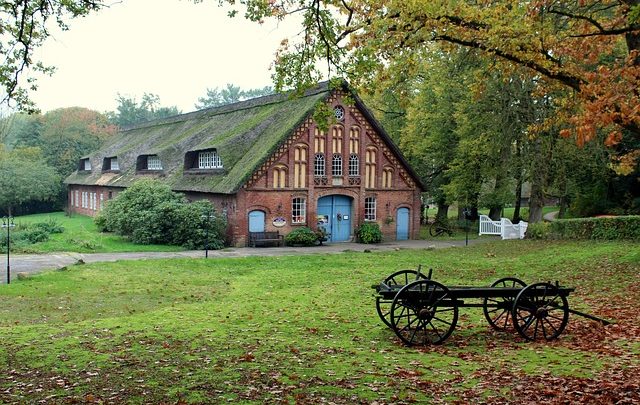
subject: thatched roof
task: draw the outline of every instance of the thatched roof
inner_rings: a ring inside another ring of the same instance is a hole
[[[227,194],[234,194],[265,161],[269,158],[298,126],[312,114],[317,104],[326,101],[332,93],[326,81],[298,98],[285,94],[272,95],[153,121],[124,129],[99,150],[86,157],[91,161],[91,171],[78,170],[66,178],[65,184],[127,187],[142,176],[136,170],[136,161],[140,155],[158,155],[164,169],[160,172],[147,171],[143,176],[159,178],[177,191],[192,191]],[[215,148],[223,163],[224,170],[208,171],[206,175],[184,172],[185,153]],[[120,170],[113,172],[102,172],[103,158],[117,157]],[[400,153],[384,133],[383,135],[404,162]],[[382,130],[374,119],[375,130]],[[420,185],[419,180],[407,165],[408,169]],[[373,118],[362,104],[368,118]],[[362,103],[356,96],[357,104]]]

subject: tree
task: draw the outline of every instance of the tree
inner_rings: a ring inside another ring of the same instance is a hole
[[[37,89],[35,78],[29,77],[26,81],[27,87],[21,85],[23,74],[28,71],[32,71],[50,74],[54,72],[54,67],[46,66],[41,62],[34,60],[34,53],[50,35],[46,23],[53,18],[61,29],[68,29],[65,20],[86,15],[93,11],[98,10],[104,5],[102,0],[21,0],[17,1],[0,1],[0,54],[4,60],[0,71],[0,85],[3,93],[0,104],[10,104],[14,102],[20,110],[35,111],[35,106],[28,96],[28,91]]]
[[[228,83],[225,88],[220,89],[216,87],[212,89],[208,88],[204,97],[200,97],[195,105],[195,109],[201,109],[220,106],[237,102],[248,99],[273,94],[273,89],[269,86],[261,88],[256,88],[247,90],[243,90],[238,86]]]
[[[180,114],[181,112],[176,106],[166,107],[160,106],[160,99],[158,95],[151,93],[144,93],[142,99],[139,104],[135,98],[127,97],[118,94],[117,99],[118,104],[116,112],[107,113],[110,121],[114,124],[122,128],[157,119],[161,119]]]
[[[42,125],[39,144],[46,153],[45,158],[49,165],[55,168],[63,176],[67,176],[75,170],[80,157],[97,149],[104,141],[117,132],[117,128],[109,123],[106,116],[95,111],[79,107],[71,107],[51,111],[42,116]]]
[[[287,87],[305,88],[313,84],[323,76],[317,62],[325,59],[328,72],[347,76],[357,84],[370,83],[373,76],[395,61],[406,59],[408,54],[421,52],[437,43],[443,44],[445,49],[472,48],[497,58],[503,70],[514,66],[526,68],[536,80],[540,92],[553,93],[560,87],[570,90],[558,104],[564,108],[550,119],[563,136],[575,136],[578,145],[595,138],[598,128],[607,133],[606,141],[610,146],[619,143],[626,131],[636,140],[640,138],[640,0],[584,0],[579,2],[563,0],[541,0],[530,2],[458,2],[423,0],[408,2],[403,1],[367,0],[338,1],[328,0],[247,0],[238,3],[246,5],[245,17],[254,21],[270,18],[282,19],[294,13],[303,13],[303,35],[299,42],[283,41],[276,55],[274,79],[277,91]],[[537,129],[543,131],[553,125],[544,121]]]
[[[46,164],[42,153],[39,148],[23,148],[7,152],[0,143],[0,210],[11,215],[14,209],[21,204],[35,200],[44,201],[55,199],[60,188],[60,177],[52,167]]]

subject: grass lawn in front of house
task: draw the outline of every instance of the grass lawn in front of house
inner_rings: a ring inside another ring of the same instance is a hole
[[[558,402],[640,401],[640,313],[636,310],[640,283],[640,244],[624,242],[515,241],[493,242],[462,248],[298,256],[127,261],[71,266],[64,271],[50,271],[0,287],[0,342],[0,403],[72,402],[147,403],[333,403],[337,404],[378,403]],[[372,286],[397,269],[434,268],[434,279],[446,285],[488,285],[500,277],[514,276],[530,282],[553,280],[578,288],[569,298],[571,307],[617,321],[606,327],[572,315],[567,329],[557,341],[530,343],[514,334],[491,330],[479,308],[461,308],[457,328],[443,346],[405,347],[377,317]]]

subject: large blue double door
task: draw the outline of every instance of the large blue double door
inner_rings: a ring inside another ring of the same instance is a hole
[[[350,197],[339,195],[331,195],[320,198],[317,205],[318,227],[324,227],[330,235],[329,241],[334,242],[349,241],[351,234],[351,222],[352,200]]]

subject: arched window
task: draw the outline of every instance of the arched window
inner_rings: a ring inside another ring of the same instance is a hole
[[[342,168],[343,161],[342,160],[342,155],[338,154],[334,154],[332,160],[332,176],[342,176],[343,171]]]
[[[376,182],[376,171],[377,149],[374,147],[368,147],[366,151],[365,170],[365,188],[375,188]]]
[[[296,145],[294,149],[294,188],[306,188],[306,179],[307,157],[307,149],[305,145]]]
[[[316,153],[325,153],[326,136],[325,133],[318,128],[315,128],[314,139],[315,154]]]
[[[326,175],[326,166],[325,155],[322,153],[317,153],[314,158],[314,176],[317,177],[325,177]]]
[[[356,126],[355,126],[350,129],[349,140],[349,153],[351,154],[355,154],[359,153],[360,128]]]
[[[349,176],[356,177],[354,176],[359,176],[359,158],[357,154],[353,153],[352,153],[349,158]]]
[[[393,184],[393,168],[389,167],[385,167],[383,171],[382,182],[382,187],[385,188],[392,188]]]
[[[287,172],[286,167],[282,165],[278,165],[273,168],[273,188],[285,188],[286,186],[286,182]]]
[[[341,125],[337,125],[332,127],[332,153],[336,154],[337,153],[342,153],[343,143],[343,128]]]

